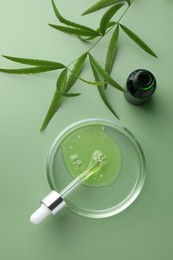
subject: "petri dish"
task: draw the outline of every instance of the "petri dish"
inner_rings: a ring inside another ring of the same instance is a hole
[[[115,177],[111,179],[111,181],[105,184],[94,186],[83,183],[67,197],[65,199],[67,207],[74,212],[82,216],[93,218],[103,218],[112,216],[119,213],[124,210],[135,201],[141,191],[145,181],[145,159],[143,151],[135,136],[125,127],[118,123],[107,120],[94,118],[82,120],[71,125],[65,129],[58,135],[53,144],[48,155],[46,169],[48,182],[51,188],[57,192],[61,192],[74,178],[73,173],[72,175],[64,157],[63,150],[68,138],[74,135],[75,132],[87,129],[93,130],[99,127],[115,144],[118,147],[121,158],[119,165],[118,172],[116,172]],[[87,151],[85,141],[85,145],[81,142],[80,150]],[[87,137],[87,143],[94,142],[89,134]],[[110,155],[116,153],[110,144]],[[102,144],[104,136],[100,135],[100,142]]]

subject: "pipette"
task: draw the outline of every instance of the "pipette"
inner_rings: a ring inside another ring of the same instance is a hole
[[[41,200],[41,206],[31,215],[30,220],[32,224],[37,224],[41,223],[44,219],[51,215],[55,215],[63,209],[66,205],[66,203],[64,199],[72,192],[84,181],[103,167],[105,163],[106,159],[104,155],[101,151],[97,150],[95,150],[92,155],[91,158],[90,162],[86,170],[83,172],[70,183],[59,193],[56,191],[52,190],[46,197]]]

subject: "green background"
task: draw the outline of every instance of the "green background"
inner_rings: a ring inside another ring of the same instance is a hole
[[[110,102],[120,117],[120,121],[133,132],[142,145],[147,160],[147,178],[142,192],[135,202],[123,212],[111,218],[97,220],[84,218],[72,213],[66,209],[54,218],[50,218],[38,226],[32,225],[29,221],[30,214],[38,207],[40,199],[44,197],[49,191],[45,169],[47,154],[53,141],[59,132],[71,123],[87,118],[96,117],[116,121],[116,119],[102,103],[95,87],[78,82],[74,88],[75,92],[81,91],[82,95],[65,101],[44,133],[40,134],[39,130],[54,92],[57,72],[44,73],[32,76],[0,74],[0,221],[0,259],[6,260],[57,259],[97,259],[142,260],[146,259],[169,260],[173,258],[173,248],[172,244],[173,230],[173,176],[172,172],[173,122],[172,118],[173,110],[172,67],[173,54],[172,50],[173,38],[172,34],[173,12],[173,0],[135,0],[122,21],[146,41],[159,57],[155,59],[139,48],[122,32],[120,38],[119,50],[112,75],[120,84],[124,85],[127,77],[134,69],[141,68],[150,69],[157,78],[158,88],[152,101],[140,107],[133,106],[126,101],[121,93],[110,87],[107,92]],[[50,28],[47,24],[56,22],[50,1],[18,0],[14,1],[0,0],[0,53],[6,55],[54,60],[68,64],[88,48],[85,44],[74,38]],[[79,0],[62,0],[57,2],[60,10],[64,16],[72,20],[97,28],[102,11],[81,18],[80,14],[94,3],[94,0],[83,1]],[[91,53],[103,64],[108,40],[104,39]],[[19,65],[6,60],[0,56],[0,67],[19,68]],[[92,80],[91,73],[87,67],[84,73],[85,78]]]

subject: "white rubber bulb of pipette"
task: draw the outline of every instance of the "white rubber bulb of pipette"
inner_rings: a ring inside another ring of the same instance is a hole
[[[49,216],[51,215],[51,211],[43,204],[41,204],[40,208],[39,208],[31,215],[30,219],[31,223],[36,225],[39,224],[45,219]]]

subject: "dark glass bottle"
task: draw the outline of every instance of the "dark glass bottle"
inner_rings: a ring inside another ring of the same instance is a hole
[[[157,86],[156,80],[153,74],[150,72],[146,70],[142,69],[138,69],[138,70],[133,71],[129,76],[126,83],[126,91],[124,94],[125,98],[131,103],[137,105],[142,103],[146,101],[151,98],[156,89],[156,84]]]

